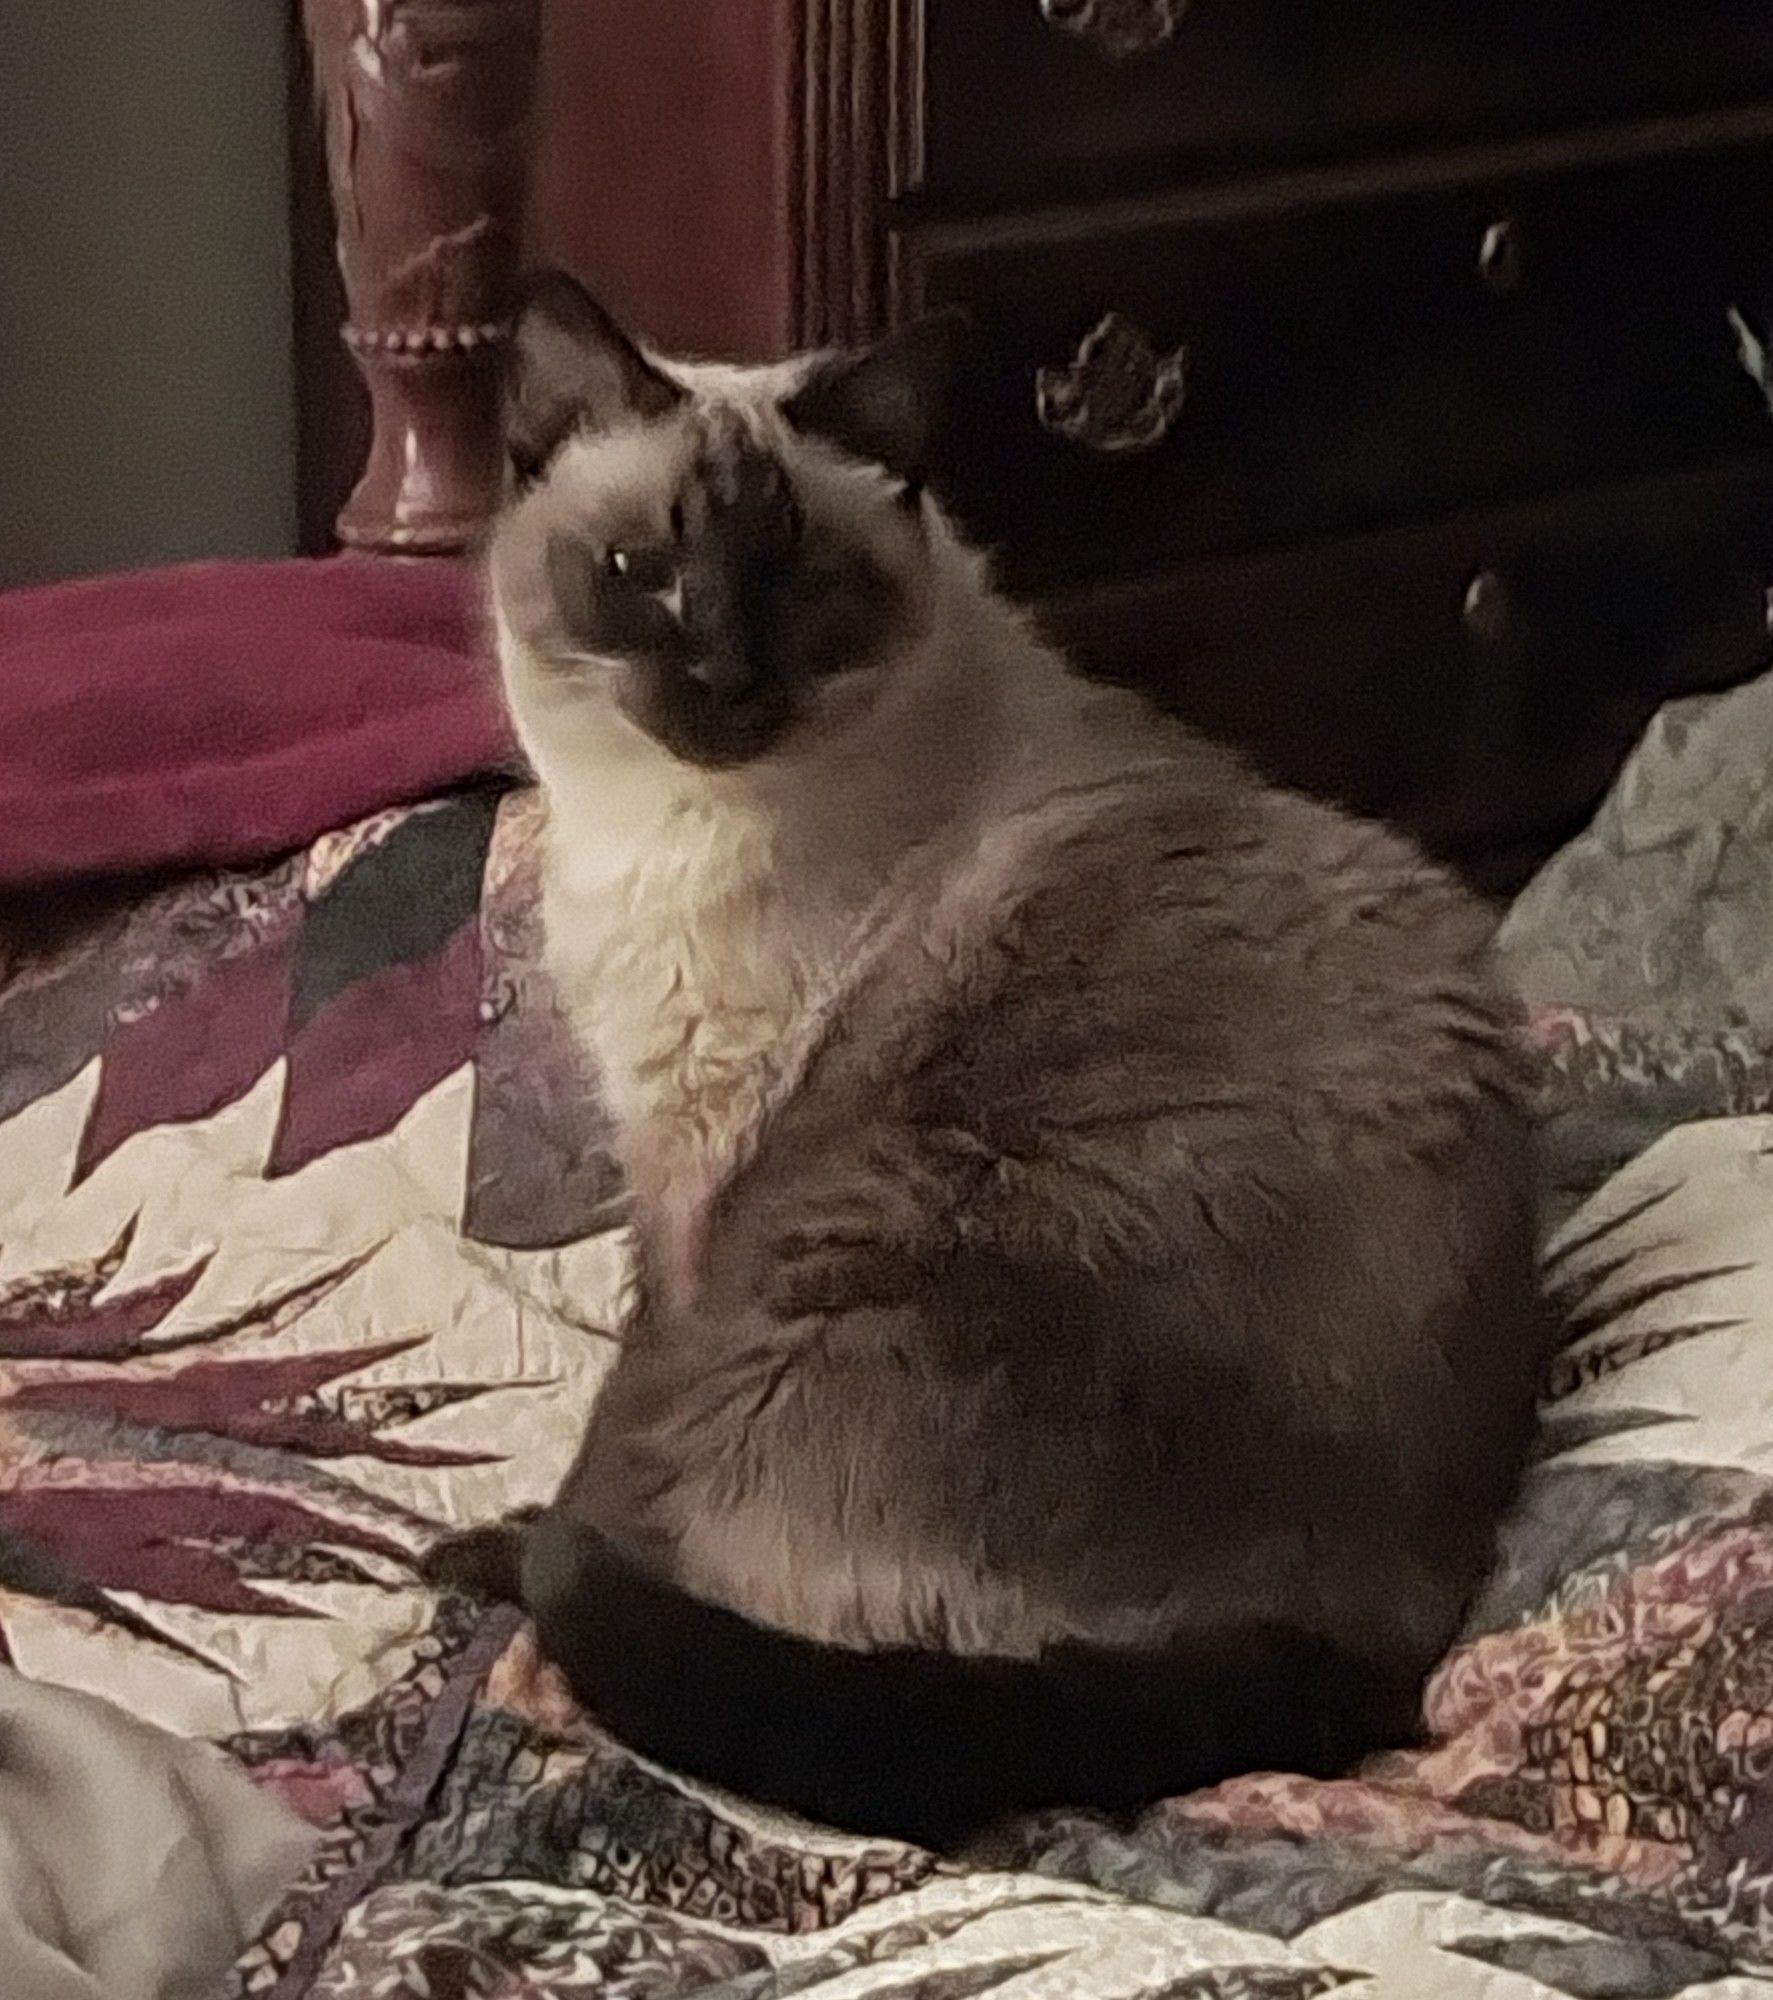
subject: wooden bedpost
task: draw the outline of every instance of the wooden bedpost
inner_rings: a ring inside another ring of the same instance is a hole
[[[475,544],[497,501],[501,473],[497,426],[497,358],[507,331],[518,261],[530,107],[537,64],[540,0],[304,0],[304,22],[324,121],[325,149],[348,317],[342,336],[369,389],[374,427],[367,464],[337,523],[340,539],[352,547],[403,554],[452,554]]]

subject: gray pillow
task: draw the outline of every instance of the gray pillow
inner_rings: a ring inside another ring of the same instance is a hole
[[[1569,1007],[1655,1032],[1744,1030],[1751,1045],[1773,1047],[1773,673],[1727,692],[1685,698],[1658,713],[1589,828],[1551,859],[1519,897],[1498,935],[1506,975],[1530,1004]]]

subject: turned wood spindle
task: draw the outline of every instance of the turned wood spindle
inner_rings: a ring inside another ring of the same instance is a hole
[[[501,479],[497,408],[499,348],[507,336],[517,270],[530,106],[537,63],[540,0],[304,0],[304,23],[322,112],[339,263],[349,316],[342,334],[372,398],[373,437],[365,470],[337,522],[340,539],[352,547],[403,554],[449,554],[474,545],[497,503]]]

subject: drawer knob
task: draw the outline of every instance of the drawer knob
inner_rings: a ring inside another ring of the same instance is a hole
[[[1036,380],[1037,418],[1046,430],[1105,455],[1130,455],[1155,448],[1168,437],[1185,407],[1189,355],[1185,346],[1163,355],[1140,329],[1112,310],[1082,339],[1069,365],[1039,369]]]
[[[1740,365],[1759,391],[1769,410],[1773,413],[1773,354],[1738,307],[1732,306],[1727,309],[1727,317]]]
[[[1486,642],[1495,642],[1503,636],[1509,621],[1508,590],[1501,577],[1494,570],[1486,569],[1476,573],[1468,583],[1462,603],[1462,617],[1469,631]]]
[[[1055,30],[1089,44],[1106,57],[1119,59],[1146,54],[1172,39],[1189,0],[1038,0],[1042,16]]]
[[[1524,274],[1525,259],[1520,230],[1512,219],[1504,218],[1490,223],[1484,230],[1480,242],[1478,261],[1479,274],[1487,287],[1499,295],[1519,290]]]

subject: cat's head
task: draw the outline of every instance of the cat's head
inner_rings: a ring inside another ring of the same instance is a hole
[[[630,743],[634,730],[683,765],[728,770],[858,725],[929,622],[940,519],[922,490],[932,428],[960,333],[953,316],[921,321],[864,354],[819,356],[773,368],[739,369],[661,362],[645,354],[571,278],[553,273],[533,283],[513,336],[504,411],[514,490],[493,538],[492,581],[512,702],[529,735],[570,725],[581,740],[601,728]]]

